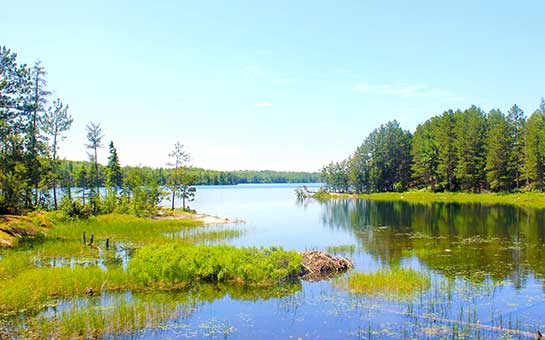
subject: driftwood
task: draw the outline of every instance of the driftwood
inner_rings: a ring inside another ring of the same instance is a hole
[[[302,262],[303,270],[300,277],[304,280],[313,282],[328,278],[338,273],[343,272],[353,267],[351,261],[343,257],[335,257],[323,251],[312,250],[303,252],[303,258]]]

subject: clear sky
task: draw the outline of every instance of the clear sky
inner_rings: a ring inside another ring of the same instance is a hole
[[[504,111],[516,102],[528,115],[534,111],[545,91],[545,1],[539,1],[254,1],[45,1],[5,0],[0,7],[0,42],[18,53],[20,62],[31,63],[40,58],[48,71],[49,88],[69,106],[75,121],[61,150],[61,156],[71,159],[85,159],[84,137],[86,124],[91,121],[101,122],[107,143],[112,139],[118,148],[122,164],[164,166],[174,143],[179,139],[193,156],[193,165],[213,169],[317,170],[331,160],[340,160],[348,156],[370,131],[382,123],[395,118],[407,129],[414,130],[417,124],[447,109],[466,108],[473,103],[487,111],[496,107]],[[101,153],[103,162],[108,154],[105,148]]]

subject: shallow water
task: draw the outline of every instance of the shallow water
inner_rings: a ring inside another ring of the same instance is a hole
[[[314,200],[298,201],[294,194],[295,185],[242,185],[230,187],[198,187],[197,200],[190,205],[198,211],[246,221],[244,236],[228,241],[234,245],[282,246],[288,249],[323,249],[337,245],[356,245],[354,253],[342,255],[351,257],[356,272],[373,272],[379,269],[400,266],[414,269],[431,277],[431,288],[410,298],[397,299],[390,297],[352,294],[336,287],[333,280],[315,283],[303,282],[300,290],[286,297],[248,302],[228,295],[202,305],[180,323],[172,320],[161,335],[169,337],[185,337],[211,327],[217,327],[216,332],[207,336],[242,338],[376,338],[437,338],[445,337],[518,338],[533,337],[537,330],[545,329],[544,279],[545,275],[545,257],[543,253],[545,237],[544,211],[503,206],[446,204],[417,205],[404,202],[375,202],[360,200],[338,200],[319,202]],[[152,337],[156,334],[151,332],[142,335]],[[218,330],[229,329],[223,334]]]
[[[68,308],[75,303],[83,308],[112,307],[122,301],[148,301],[176,303],[178,312],[165,319],[161,328],[146,329],[127,337],[158,338],[311,339],[382,338],[534,338],[537,330],[545,331],[545,304],[544,297],[545,257],[543,253],[545,239],[544,210],[473,204],[438,204],[420,205],[403,202],[374,202],[362,200],[298,201],[294,193],[295,185],[241,185],[237,186],[200,186],[197,190],[197,199],[189,205],[200,212],[247,221],[239,225],[218,226],[213,228],[239,228],[245,231],[242,236],[224,241],[239,246],[282,246],[287,249],[326,249],[331,246],[352,245],[350,253],[339,253],[352,259],[355,272],[372,273],[380,269],[395,268],[410,268],[430,278],[430,288],[404,297],[377,294],[365,295],[347,292],[340,284],[351,272],[338,278],[319,282],[296,282],[283,287],[263,288],[246,288],[234,285],[199,285],[185,292],[138,294],[127,292],[67,301],[53,310],[44,311],[45,316]]]

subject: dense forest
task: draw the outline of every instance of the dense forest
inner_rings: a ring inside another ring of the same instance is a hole
[[[414,133],[402,129],[397,121],[391,121],[374,130],[354,152],[351,156],[341,162],[333,162],[323,168],[321,174],[327,191],[363,193],[397,191],[420,189],[432,191],[497,192],[544,190],[545,162],[545,102],[542,98],[538,109],[527,117],[517,105],[513,105],[506,114],[497,109],[486,113],[475,105],[465,110],[449,110],[418,125]]]
[[[0,213],[25,211],[40,208],[61,208],[71,215],[116,212],[142,214],[156,208],[158,203],[169,193],[172,203],[176,197],[181,198],[185,208],[186,200],[191,201],[195,194],[194,185],[201,184],[275,183],[282,182],[315,182],[320,178],[318,173],[260,171],[217,171],[194,168],[190,165],[190,156],[183,150],[183,145],[176,143],[173,150],[165,160],[169,167],[157,169],[146,167],[121,167],[119,156],[113,142],[108,143],[109,155],[107,165],[98,164],[97,155],[104,146],[102,129],[99,123],[91,122],[86,126],[86,135],[82,140],[82,153],[86,151],[90,161],[74,161],[62,160],[59,155],[60,144],[73,122],[68,106],[58,98],[54,99],[47,85],[47,72],[39,61],[32,66],[17,63],[17,54],[5,47],[0,47]]]

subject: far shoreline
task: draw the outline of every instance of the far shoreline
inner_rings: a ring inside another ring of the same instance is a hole
[[[545,193],[538,192],[516,193],[474,193],[452,192],[444,192],[436,193],[421,191],[411,191],[407,192],[390,192],[365,194],[345,193],[338,193],[318,192],[312,196],[318,200],[339,199],[363,199],[377,201],[403,201],[411,203],[425,204],[436,203],[474,203],[498,205],[509,205],[519,207],[536,208],[545,209]]]

